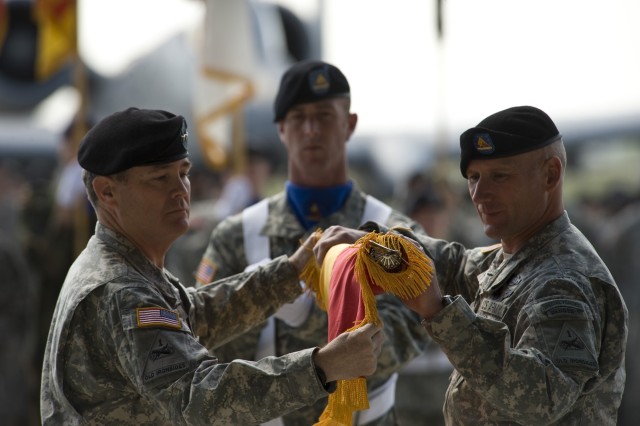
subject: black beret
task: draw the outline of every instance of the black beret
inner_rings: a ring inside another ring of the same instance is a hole
[[[78,163],[86,170],[98,175],[111,175],[136,166],[168,163],[188,157],[187,142],[187,127],[185,119],[181,116],[166,111],[129,108],[123,111],[117,112],[105,118],[98,123],[85,135],[80,144],[78,152]]]
[[[476,159],[488,159],[512,156],[541,148],[561,139],[558,129],[549,116],[540,109],[530,106],[519,106],[506,109],[491,115],[484,119],[475,127],[469,129],[460,136],[461,159],[460,168],[463,177],[467,178],[466,170],[471,160]]]
[[[349,83],[344,75],[336,66],[320,61],[308,60],[296,63],[286,71],[282,77],[277,95],[274,104],[274,122],[279,121],[285,117],[289,109],[296,104],[312,102],[338,97],[350,97]]]

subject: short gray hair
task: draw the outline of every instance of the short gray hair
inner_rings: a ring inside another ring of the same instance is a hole
[[[95,174],[87,170],[83,169],[83,173],[82,177],[88,198],[95,211],[99,210],[98,209],[99,204],[97,195],[93,187],[93,182],[96,177],[101,175]],[[117,180],[122,182],[126,181],[127,177],[127,170],[111,175],[110,176]]]

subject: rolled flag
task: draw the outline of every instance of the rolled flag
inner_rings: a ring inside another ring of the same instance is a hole
[[[353,244],[341,244],[333,246],[328,252],[320,266],[311,258],[299,276],[307,284],[307,290],[314,293],[318,305],[328,313],[328,342],[343,332],[350,332],[369,323],[380,325],[381,320],[378,314],[375,296],[382,293],[390,293],[402,299],[408,299],[417,296],[426,290],[431,283],[433,272],[433,263],[417,246],[392,229],[386,234],[370,232]],[[316,425],[350,425],[354,411],[369,409],[369,404],[365,377],[338,381],[336,391],[330,395],[325,409]]]

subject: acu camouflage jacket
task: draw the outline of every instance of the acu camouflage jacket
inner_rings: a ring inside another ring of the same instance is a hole
[[[327,394],[317,377],[312,360],[313,348],[258,362],[235,360],[223,364],[209,354],[207,348],[221,344],[252,326],[301,293],[296,272],[284,256],[253,272],[227,278],[217,285],[199,289],[186,289],[165,270],[157,268],[125,238],[98,224],[94,235],[71,268],[60,293],[48,339],[43,368],[41,396],[41,418],[44,425],[115,424],[166,425],[204,424],[209,425],[242,425],[257,424],[312,403]]]

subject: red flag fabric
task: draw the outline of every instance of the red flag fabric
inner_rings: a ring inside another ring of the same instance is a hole
[[[329,303],[327,311],[328,315],[328,341],[331,341],[341,333],[361,324],[365,317],[365,306],[362,296],[362,290],[356,275],[355,263],[359,247],[355,246],[349,246],[341,250],[333,264],[331,276],[329,282],[330,289],[329,294]],[[371,288],[375,295],[382,293],[385,290],[372,283]]]
[[[328,251],[320,268],[312,257],[300,275],[309,290],[315,293],[317,304],[328,313],[328,340],[330,341],[343,332],[354,330],[368,323],[380,324],[375,295],[388,292],[402,298],[416,297],[430,285],[433,272],[433,265],[430,259],[414,244],[392,230],[387,234],[371,233],[367,234],[352,245],[344,244],[335,245]],[[351,425],[354,411],[369,409],[369,404],[365,377],[338,381],[336,391],[329,396],[327,406],[315,426],[328,426]]]

